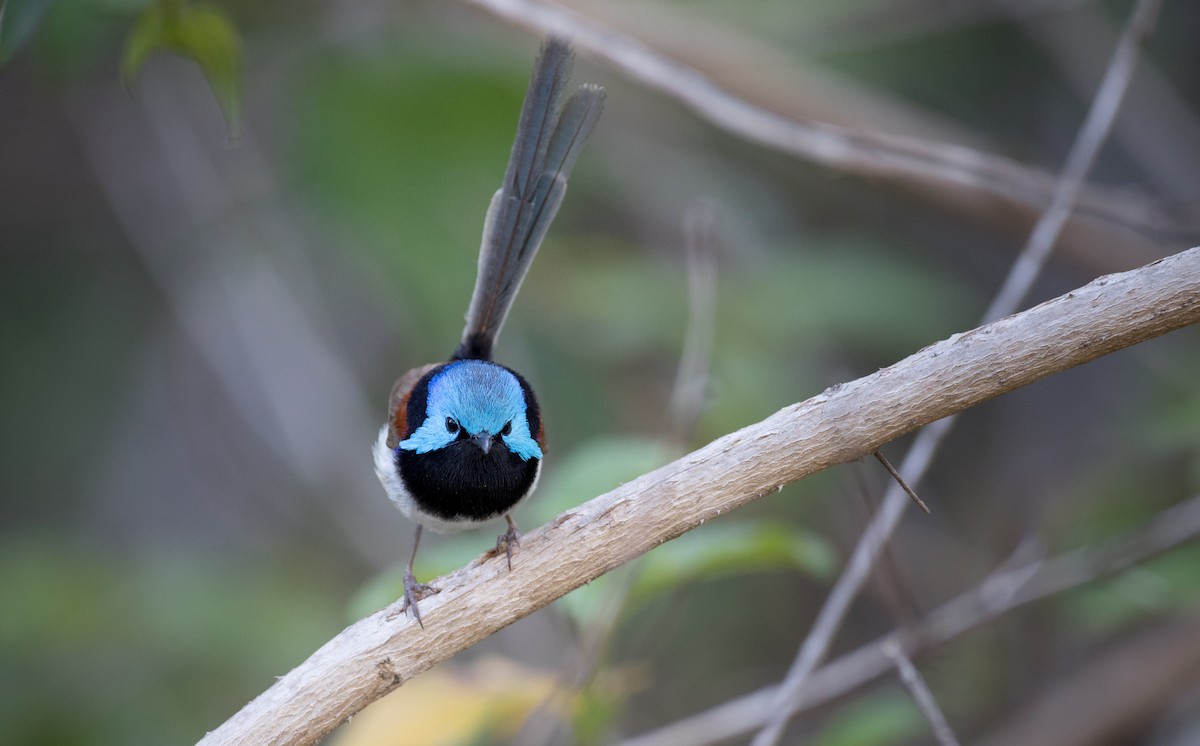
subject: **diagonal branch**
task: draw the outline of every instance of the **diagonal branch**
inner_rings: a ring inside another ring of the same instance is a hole
[[[928,346],[896,364],[793,405],[561,515],[525,536],[510,573],[502,560],[482,559],[434,582],[442,591],[424,603],[424,629],[393,606],[353,623],[202,741],[206,745],[242,743],[306,744],[315,742],[362,708],[427,669],[602,574],[703,523],[809,474],[861,457],[909,431],[1035,381],[1200,320],[1200,246],[1129,272],[1106,276],[1031,309]]]

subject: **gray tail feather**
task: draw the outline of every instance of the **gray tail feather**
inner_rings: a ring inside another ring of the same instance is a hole
[[[550,37],[539,53],[519,120],[517,132],[501,189],[493,196],[485,222],[476,284],[467,314],[463,337],[453,358],[490,359],[492,348],[522,281],[562,201],[570,171],[600,115],[604,99],[604,88],[584,84],[558,109],[571,70],[573,53],[565,40]]]

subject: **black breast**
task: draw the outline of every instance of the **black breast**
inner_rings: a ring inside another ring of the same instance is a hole
[[[414,499],[423,510],[445,520],[485,521],[504,514],[525,496],[534,485],[540,460],[534,458],[524,461],[505,447],[502,442],[496,442],[486,455],[470,440],[459,440],[443,448],[422,454],[406,450],[398,451],[397,464],[401,477]]]

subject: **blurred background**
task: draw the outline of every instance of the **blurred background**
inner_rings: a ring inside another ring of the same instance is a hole
[[[452,352],[471,290],[484,211],[503,171],[538,37],[469,3],[360,1],[199,5],[207,18],[189,57],[153,49],[145,34],[165,5],[139,0],[9,0],[0,32],[0,566],[0,742],[18,744],[190,743],[215,727],[350,622],[395,600],[412,530],[377,485],[369,455],[395,375]],[[529,378],[543,406],[550,448],[540,492],[516,518],[527,529],[672,457],[977,323],[1038,213],[976,196],[841,172],[737,138],[584,50],[573,77],[608,87],[607,109],[574,174],[566,201],[504,330],[497,357]],[[887,481],[877,463],[864,462],[819,473],[656,550],[634,567],[584,588],[399,689],[327,739],[331,744],[432,744],[618,742],[780,681]],[[709,76],[729,92],[786,115],[971,148],[1056,174],[1081,122],[1131,4],[1083,0],[906,0],[695,2],[613,0],[576,9]],[[1200,333],[1193,327],[1121,352],[965,412],[919,491],[934,513],[906,516],[875,583],[853,608],[832,655],[847,652],[973,589],[1010,558],[1086,550],[1200,494]],[[923,654],[917,662],[955,731],[969,743],[1200,744],[1200,545],[1187,542],[1147,563],[1015,611]],[[1092,184],[1139,217],[1073,223],[1027,305],[1200,243],[1200,3],[1167,0]],[[784,742],[828,745],[931,743],[928,727],[894,676],[884,676],[796,718]],[[716,251],[709,374],[695,428],[673,439],[669,403],[689,323],[685,218],[700,206],[714,218],[704,238]],[[457,568],[489,547],[500,528],[426,540],[416,573],[423,579]],[[908,439],[883,449],[898,464]],[[1069,737],[1042,723],[1081,724]]]

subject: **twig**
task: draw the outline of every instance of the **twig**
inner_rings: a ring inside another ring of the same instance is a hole
[[[683,225],[687,249],[688,323],[669,407],[670,432],[666,436],[673,447],[683,449],[692,434],[705,405],[715,336],[717,281],[717,250],[716,246],[717,206],[709,200],[701,199],[691,204],[685,213]]]
[[[985,312],[982,322],[986,323],[1014,311],[1028,293],[1062,230],[1084,177],[1110,130],[1136,63],[1139,49],[1156,15],[1160,0],[1139,0],[1120,40],[1079,134],[1069,153],[1062,178],[1056,186],[1050,208],[1042,215],[996,296]],[[864,533],[850,561],[832,590],[804,641],[778,695],[777,708],[780,715],[768,723],[753,741],[753,746],[771,746],[777,743],[787,722],[785,701],[798,695],[807,678],[824,657],[851,604],[874,566],[882,547],[891,537],[905,509],[905,491],[890,488],[885,494],[883,505]],[[949,418],[919,433],[900,470],[911,484],[919,481],[944,438],[954,424],[954,418]]]
[[[1200,538],[1200,494],[1161,512],[1143,525],[1090,547],[1074,550],[1047,560],[1036,558],[1006,564],[978,585],[925,616],[918,624],[898,630],[843,656],[816,671],[798,699],[788,702],[791,715],[827,704],[887,674],[893,666],[884,652],[884,645],[895,644],[910,658],[937,648],[1018,608],[1115,574]],[[654,731],[622,742],[621,746],[671,746],[682,743],[704,746],[730,739],[756,729],[770,717],[778,687],[767,687]],[[1023,545],[1016,554],[1025,554]]]
[[[930,514],[930,510],[926,504],[917,494],[890,462],[878,449],[872,453],[877,460],[881,463],[891,476],[895,482],[916,505],[920,509],[926,514]]]
[[[896,364],[793,405],[573,509],[525,535],[510,572],[500,560],[482,558],[434,583],[441,591],[423,604],[424,629],[401,612],[399,602],[349,626],[202,741],[206,745],[268,742],[280,746],[313,743],[362,708],[418,674],[580,586],[679,535],[796,480],[836,464],[853,461],[912,430],[1048,376],[1200,320],[1200,246],[1129,272],[1106,276],[1031,309],[928,346]]]
[[[470,4],[542,34],[552,33],[570,37],[578,50],[597,57],[641,83],[678,100],[712,124],[746,140],[831,168],[877,180],[893,180],[906,186],[924,189],[947,203],[983,205],[987,213],[1013,207],[1026,214],[1044,210],[1050,202],[1057,179],[1044,171],[961,145],[849,128],[823,122],[788,117],[753,103],[724,88],[693,67],[670,58],[637,39],[572,10],[537,0],[467,0]],[[1078,213],[1156,240],[1183,240],[1184,230],[1129,194],[1091,188],[1080,198]]]
[[[945,717],[923,678],[895,640],[891,640],[883,645],[883,653],[895,664],[902,682],[909,691],[922,714],[929,723],[939,743],[943,746],[958,746],[958,742]]]

